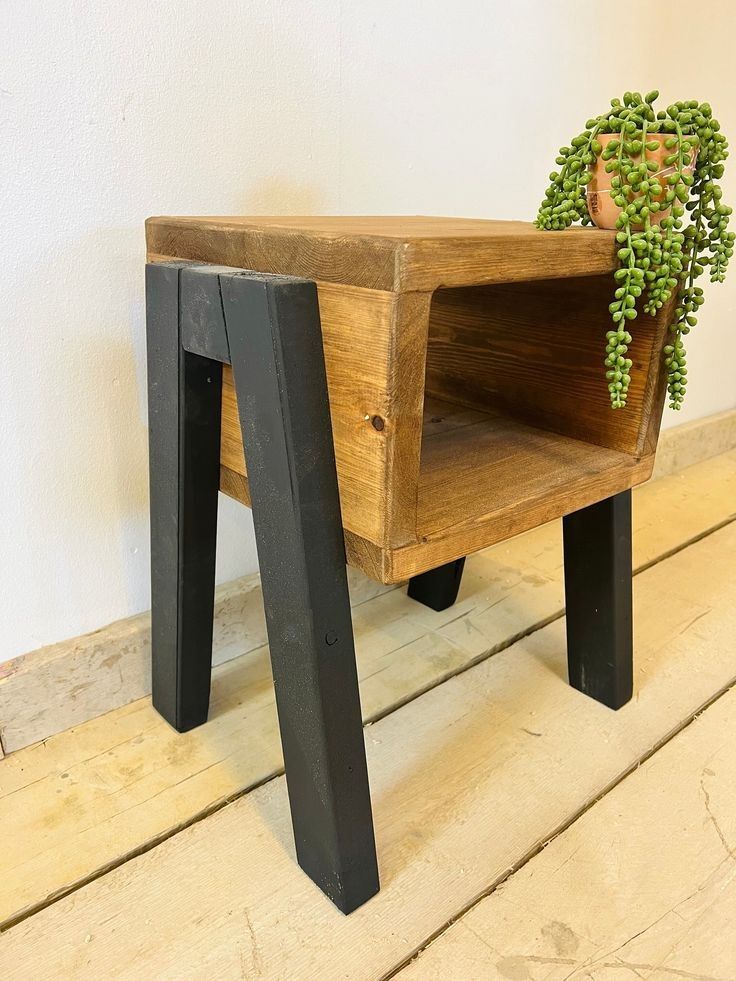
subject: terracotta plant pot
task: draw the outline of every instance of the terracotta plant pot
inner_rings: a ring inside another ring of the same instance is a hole
[[[622,209],[615,204],[611,190],[611,181],[615,174],[605,171],[606,163],[600,155],[591,167],[592,178],[587,187],[587,205],[590,216],[596,226],[602,229],[615,229],[617,219]],[[656,141],[659,145],[658,149],[652,151],[644,149],[645,159],[655,161],[659,168],[651,175],[657,178],[662,186],[666,186],[667,178],[674,171],[674,167],[664,165],[664,159],[673,152],[665,147],[664,142],[672,134],[667,133],[647,134],[647,141]],[[650,215],[652,224],[659,224],[671,212],[669,207]],[[602,134],[597,138],[603,147],[613,140],[619,138],[617,134]],[[690,165],[685,168],[688,173],[693,171],[695,157],[693,153]]]

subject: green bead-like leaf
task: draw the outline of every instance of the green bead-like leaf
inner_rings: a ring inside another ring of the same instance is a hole
[[[673,409],[680,410],[687,382],[686,359],[682,337],[697,325],[697,313],[704,302],[703,290],[693,283],[707,268],[711,282],[724,282],[728,262],[733,256],[736,236],[727,229],[733,210],[722,201],[722,191],[717,182],[722,178],[729,146],[709,105],[692,100],[673,102],[665,112],[652,108],[658,94],[654,89],[643,98],[636,90],[625,93],[623,100],[613,99],[608,113],[588,120],[584,128],[554,159],[560,171],[553,171],[535,222],[541,230],[562,230],[577,222],[590,226],[584,191],[592,176],[589,167],[599,158],[612,178],[611,193],[620,212],[616,220],[617,259],[623,265],[614,272],[615,290],[608,310],[616,329],[607,333],[606,378],[613,409],[625,408],[633,361],[625,355],[632,338],[625,326],[637,318],[639,301],[645,314],[655,315],[673,295],[679,297],[670,328],[673,341],[663,352],[668,374],[669,403]],[[655,153],[663,143],[668,152],[663,165],[671,172],[654,178],[660,164],[643,153]],[[604,148],[598,134],[605,133],[615,136]],[[667,134],[662,142],[651,137],[653,133]]]

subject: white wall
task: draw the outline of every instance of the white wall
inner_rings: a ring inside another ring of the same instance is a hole
[[[3,145],[0,209],[2,536],[0,584],[0,660],[98,627],[147,607],[149,586],[143,292],[143,220],[148,214],[309,213],[424,213],[533,218],[557,146],[624,89],[659,87],[666,98],[709,98],[728,132],[736,133],[736,96],[728,57],[717,57],[712,46],[730,21],[729,3],[710,4],[707,18],[690,19],[690,3],[669,3],[667,16],[639,13],[629,21],[640,33],[629,46],[611,38],[599,8],[577,2],[350,2],[346,0],[234,0],[218,3],[188,0],[128,0],[122,4],[7,0],[3,7],[3,57],[0,61],[0,129]],[[732,282],[712,291],[697,334],[691,335],[692,382],[687,408],[668,425],[734,406],[736,271]],[[249,512],[223,498],[218,576],[227,580],[256,566]],[[649,57],[648,29],[668,36]],[[730,176],[725,186],[733,200],[736,183]]]

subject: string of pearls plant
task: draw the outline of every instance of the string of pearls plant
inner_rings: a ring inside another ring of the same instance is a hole
[[[653,108],[659,93],[654,90],[643,97],[637,92],[626,92],[621,100],[613,98],[609,112],[587,120],[584,131],[560,150],[535,225],[544,230],[562,230],[577,222],[592,224],[585,193],[597,161],[604,161],[614,203],[620,211],[616,220],[619,267],[615,273],[615,294],[609,308],[614,327],[607,334],[605,363],[612,408],[625,407],[633,362],[627,355],[632,339],[630,329],[639,311],[654,316],[676,290],[677,302],[665,352],[670,408],[680,410],[688,381],[683,337],[696,325],[698,312],[704,301],[703,289],[694,284],[708,266],[711,282],[723,282],[736,236],[727,230],[732,208],[722,203],[721,180],[729,146],[708,103],[678,102],[659,112]],[[663,143],[666,155],[660,164],[647,155],[661,150]],[[687,210],[690,221],[683,221]],[[606,134],[614,137],[600,140]]]

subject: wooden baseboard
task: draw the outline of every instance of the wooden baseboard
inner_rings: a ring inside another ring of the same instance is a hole
[[[150,611],[111,624],[92,633],[44,647],[0,664],[0,744],[6,754],[44,739],[150,694]],[[217,665],[266,645],[266,632],[259,576],[257,572],[217,587],[212,664]],[[378,584],[355,570],[348,569],[351,603],[355,607],[377,595],[397,587]]]
[[[736,408],[661,431],[652,480],[666,476],[730,450],[736,448]]]
[[[150,694],[150,614],[146,613],[110,624],[93,633],[48,646],[0,664],[0,757]],[[214,664],[220,664],[265,645],[266,636],[259,577],[255,573],[219,587],[217,593],[213,653]],[[663,477],[736,447],[736,409],[662,432],[653,476]],[[354,607],[393,587],[380,585],[350,568],[351,603]]]

